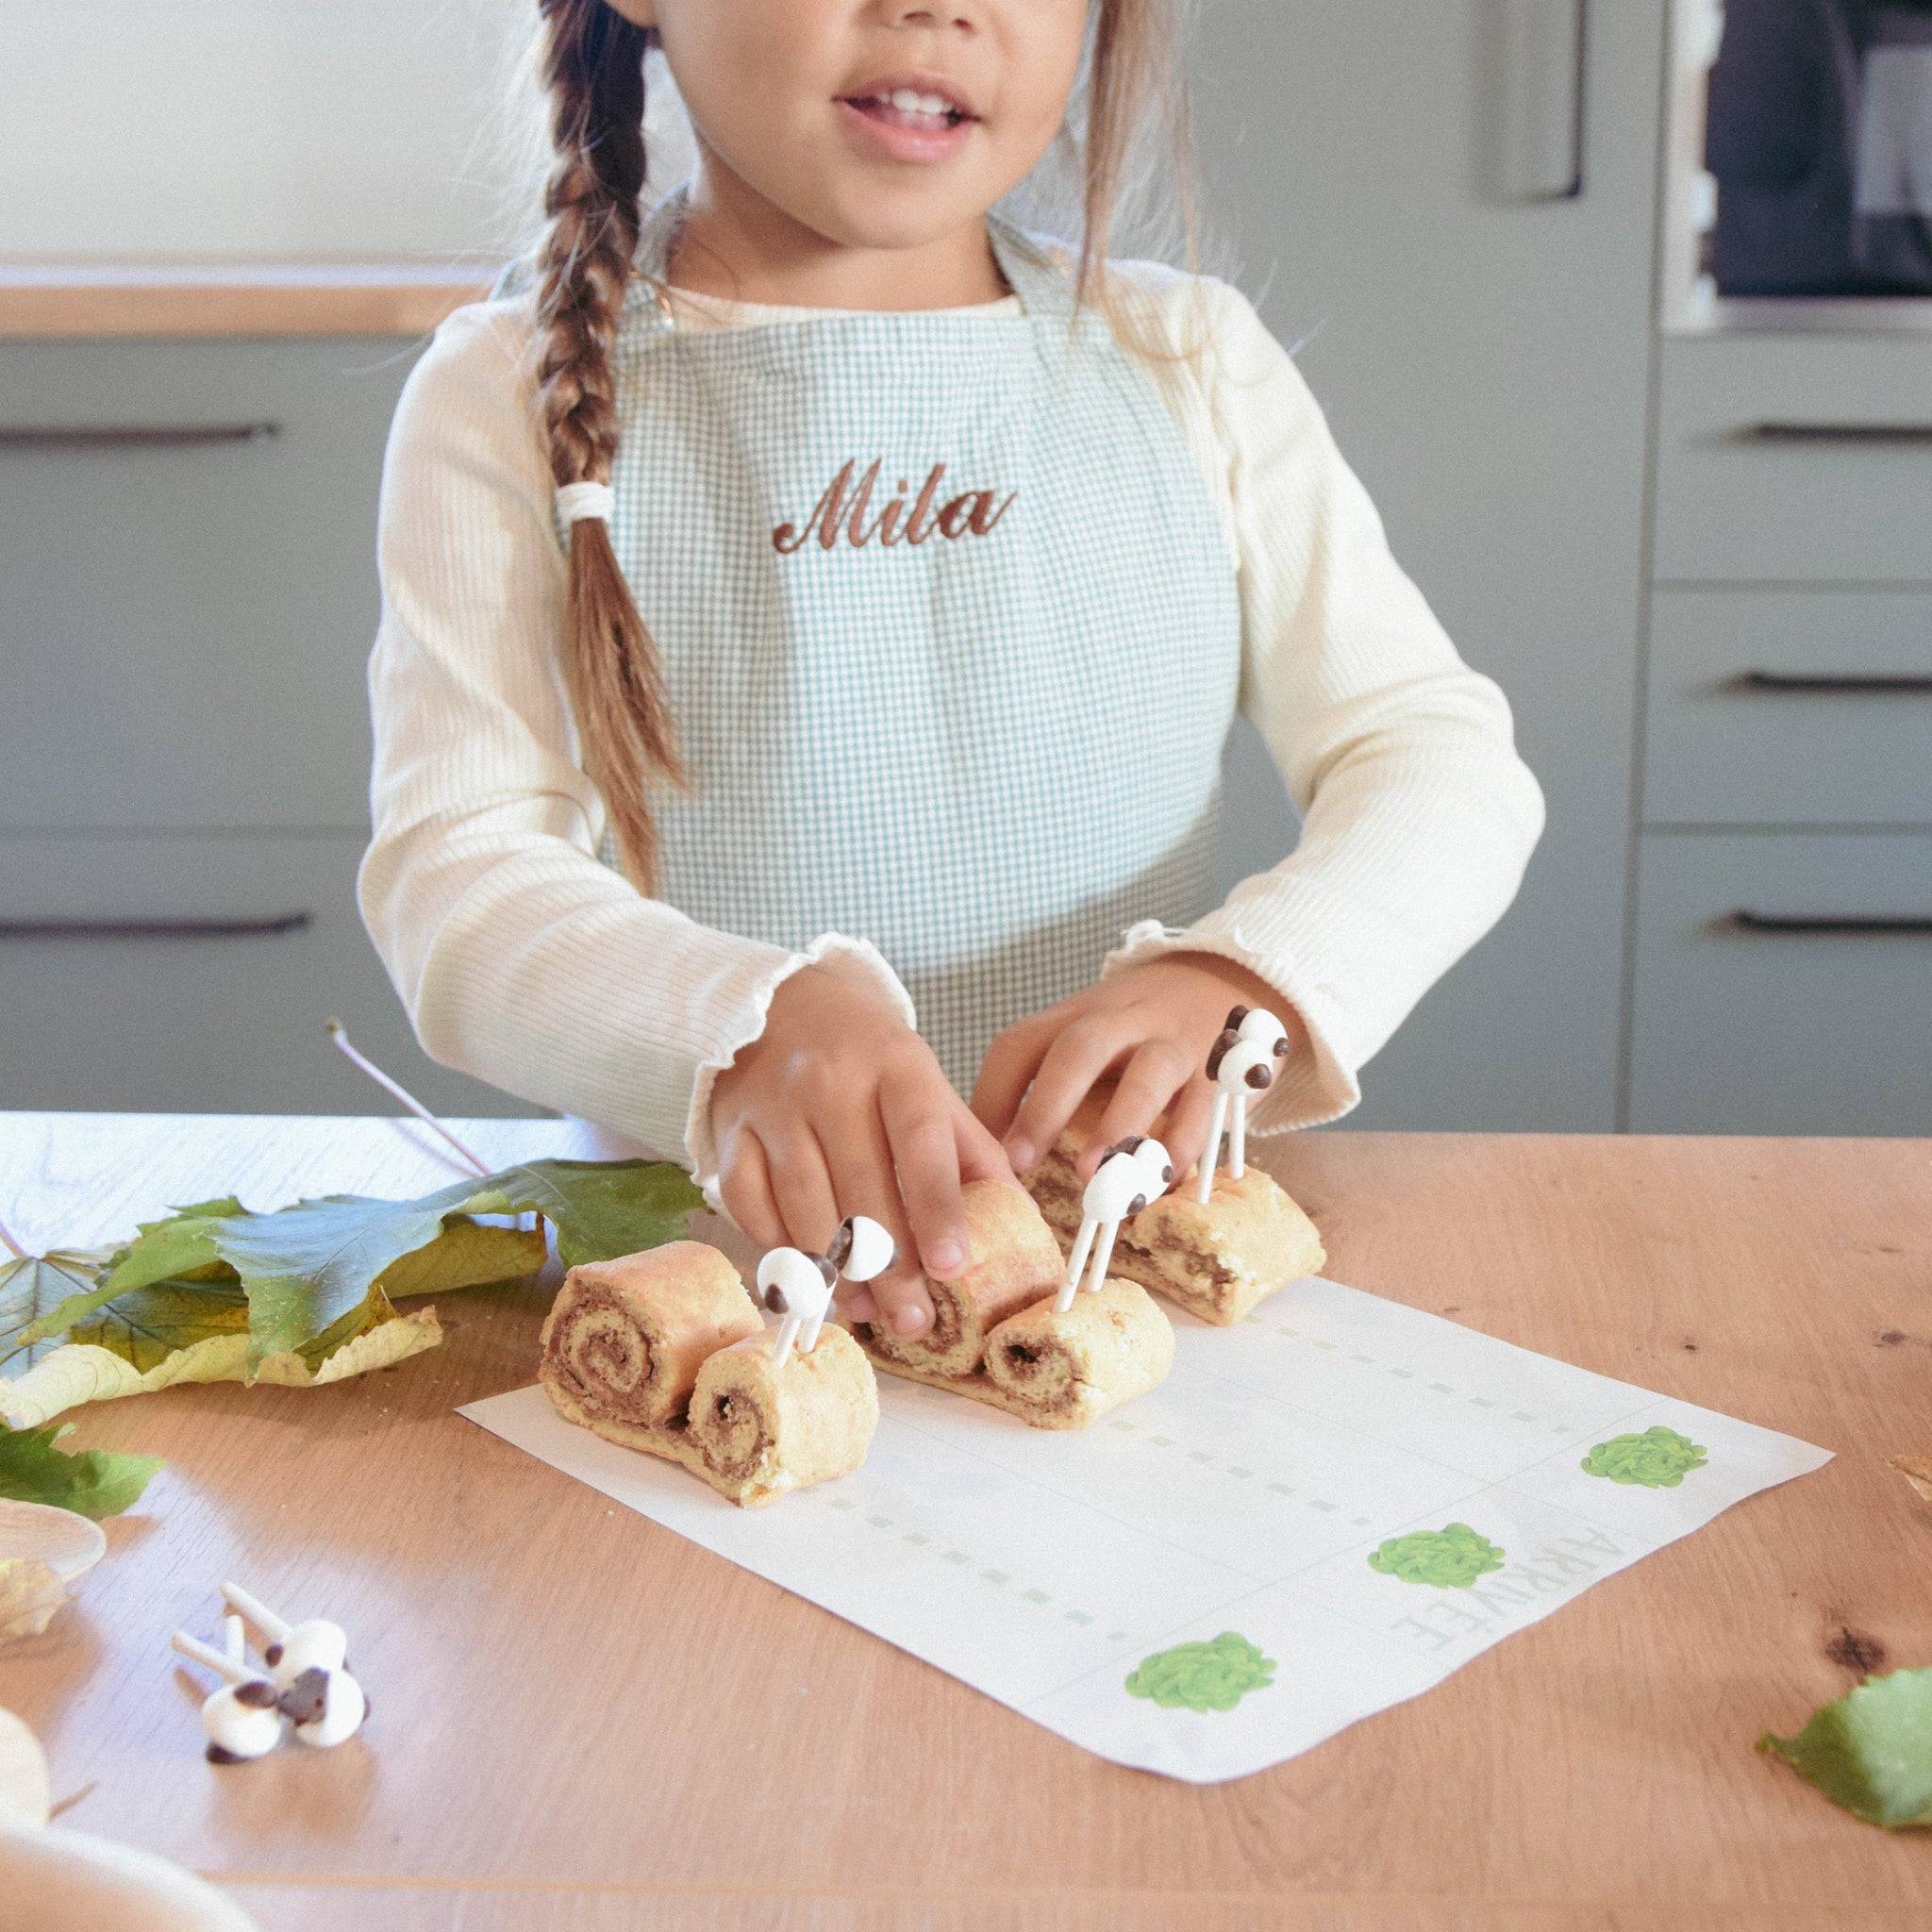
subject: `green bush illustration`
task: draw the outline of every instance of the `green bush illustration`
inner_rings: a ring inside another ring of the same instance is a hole
[[[1227,1630],[1209,1641],[1192,1641],[1149,1656],[1124,1682],[1130,1695],[1150,1699],[1163,1708],[1188,1707],[1199,1712],[1232,1710],[1247,1692],[1270,1686],[1276,1662],[1237,1633]]]
[[[1479,1576],[1503,1566],[1506,1553],[1464,1523],[1451,1523],[1440,1531],[1418,1531],[1386,1541],[1367,1558],[1372,1569],[1407,1582],[1443,1588],[1470,1589]]]
[[[1639,1485],[1650,1488],[1678,1487],[1687,1474],[1706,1465],[1707,1450],[1668,1427],[1658,1424],[1641,1434],[1624,1434],[1594,1446],[1579,1466],[1586,1474],[1624,1485]]]

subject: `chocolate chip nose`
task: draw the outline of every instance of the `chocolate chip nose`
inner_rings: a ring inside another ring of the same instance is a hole
[[[1174,1168],[1171,1164],[1162,1166],[1162,1179],[1164,1185],[1171,1185],[1174,1179]]]
[[[301,1673],[278,1700],[281,1712],[298,1725],[309,1722],[324,1711],[326,1700],[328,1673],[319,1668],[310,1668]]]
[[[1248,1071],[1245,1076],[1245,1083],[1254,1089],[1264,1090],[1272,1084],[1273,1074],[1271,1069],[1264,1065],[1257,1065]]]
[[[789,1312],[789,1305],[781,1289],[774,1284],[765,1290],[764,1302],[768,1309],[782,1315]]]
[[[1126,1213],[1129,1217],[1137,1215],[1147,1206],[1147,1196],[1143,1193],[1136,1195],[1128,1205]]]

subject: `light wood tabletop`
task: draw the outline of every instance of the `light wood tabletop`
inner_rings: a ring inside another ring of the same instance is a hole
[[[68,1444],[158,1453],[169,1464],[133,1513],[108,1523],[109,1554],[45,1636],[0,1653],[0,1699],[41,1732],[68,1824],[163,1854],[226,1884],[266,1928],[587,1932],[614,1928],[1314,1928],[1918,1927],[1932,1924],[1932,1833],[1888,1835],[1856,1822],[1752,1746],[1877,1669],[1932,1664],[1932,1513],[1887,1460],[1932,1451],[1932,1142],[1315,1134],[1267,1145],[1261,1158],[1322,1224],[1334,1277],[1568,1361],[1808,1440],[1837,1454],[1824,1471],[1755,1497],[1472,1662],[1445,1683],[1261,1775],[1197,1788],[1106,1764],[889,1645],[621,1508],[452,1413],[458,1404],[529,1382],[546,1288],[527,1283],[443,1300],[444,1346],[390,1371],[323,1390],[186,1388],[79,1411]],[[410,1195],[455,1177],[423,1129],[376,1121],[0,1115],[0,1214],[33,1246],[110,1240],[171,1204],[233,1191],[257,1209],[325,1190]],[[221,1770],[203,1762],[194,1686],[165,1651],[177,1625],[212,1630],[222,1577],[347,1625],[375,1714],[350,1745]],[[569,1123],[458,1123],[486,1159],[608,1152]]]

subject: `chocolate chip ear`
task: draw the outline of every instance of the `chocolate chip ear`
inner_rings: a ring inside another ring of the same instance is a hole
[[[789,1304],[782,1291],[777,1285],[774,1284],[765,1290],[764,1296],[765,1307],[772,1311],[783,1315],[789,1312]]]
[[[283,1655],[283,1645],[278,1641],[267,1647],[264,1653],[266,1662],[272,1667],[279,1663]]]
[[[1226,1031],[1238,1030],[1251,1009],[1244,1005],[1238,1005],[1230,1009],[1225,1024]]]
[[[841,1224],[826,1253],[825,1259],[835,1271],[842,1268],[850,1257],[854,1241],[854,1229],[852,1217],[847,1217]]]
[[[250,1708],[268,1708],[275,1706],[278,1701],[278,1694],[274,1685],[266,1680],[254,1680],[238,1685],[235,1694],[235,1702]]]
[[[311,1721],[323,1712],[326,1702],[328,1673],[317,1666],[303,1671],[277,1700],[282,1713],[298,1725]]]
[[[1290,1042],[1285,1033],[1276,1038],[1274,1046],[1273,1051],[1275,1058],[1282,1058],[1288,1055],[1290,1051]]]
[[[1162,1168],[1162,1179],[1164,1185],[1172,1185],[1176,1175],[1173,1165],[1169,1164]]]
[[[1128,1205],[1126,1210],[1126,1216],[1130,1218],[1140,1213],[1147,1205],[1147,1196],[1143,1193],[1136,1195]]]
[[[1231,1028],[1224,1031],[1215,1041],[1206,1065],[1206,1074],[1210,1080],[1217,1078],[1224,1057],[1239,1041],[1239,1034]]]
[[[1257,1065],[1249,1070],[1245,1075],[1245,1085],[1257,1090],[1264,1090],[1272,1084],[1273,1073],[1267,1065]]]

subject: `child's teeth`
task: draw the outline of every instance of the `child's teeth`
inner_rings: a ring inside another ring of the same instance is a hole
[[[920,97],[919,106],[920,111],[931,116],[943,116],[948,110],[948,105],[943,98],[936,95],[928,94]]]
[[[922,97],[910,90],[902,89],[894,92],[890,97],[891,105],[896,109],[903,112],[912,112],[921,110]]]

